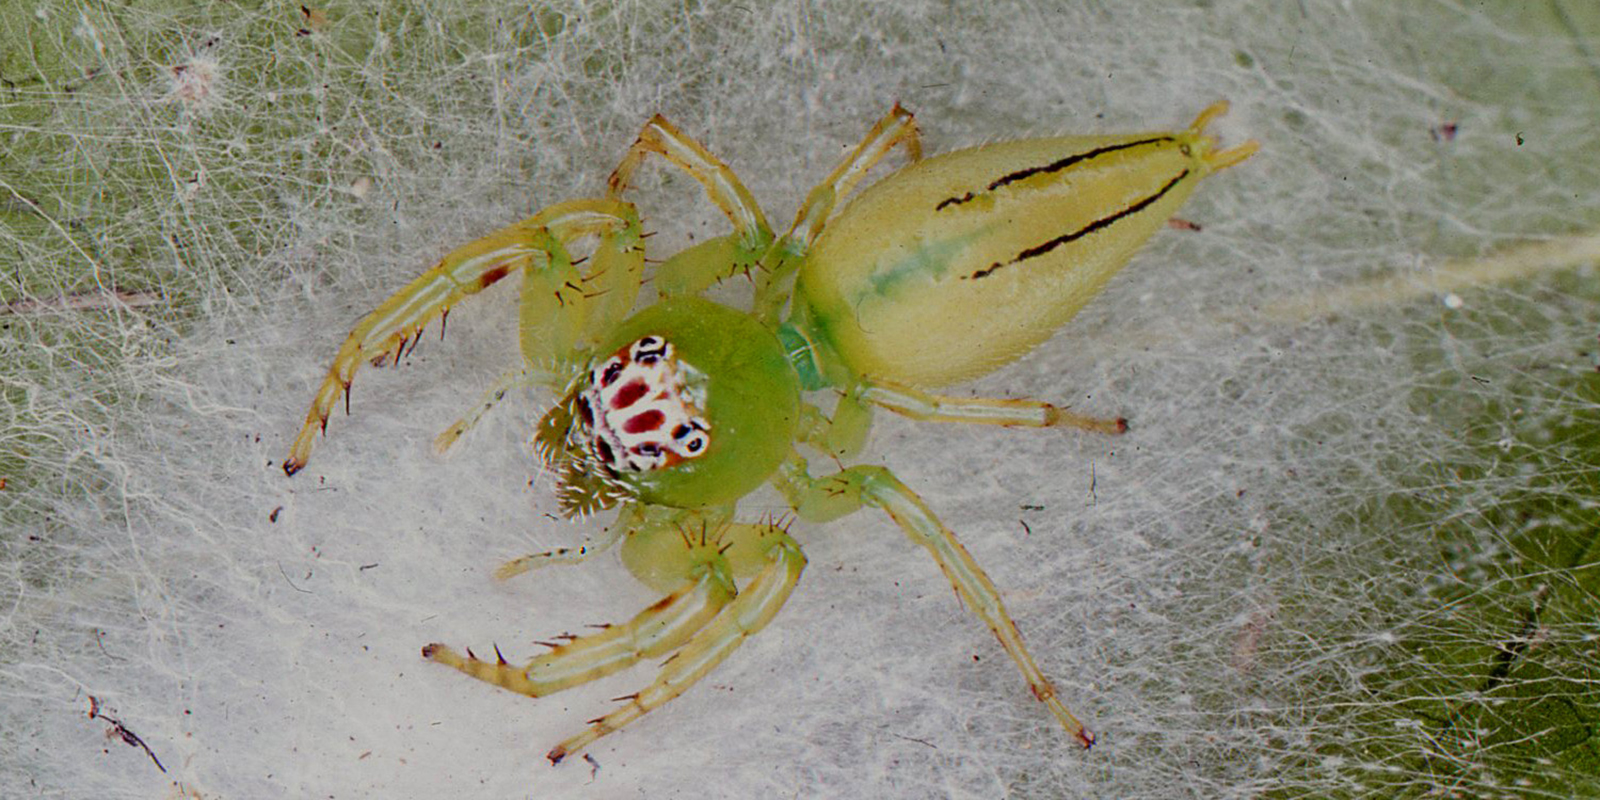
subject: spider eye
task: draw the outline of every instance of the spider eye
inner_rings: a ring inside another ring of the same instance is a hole
[[[685,450],[691,454],[700,452],[704,447],[706,443],[706,438],[703,434],[687,441],[684,446]]]
[[[635,342],[631,349],[631,358],[637,363],[644,365],[652,364],[664,357],[667,353],[668,346],[666,341],[661,337],[652,335],[643,337]]]
[[[606,365],[597,382],[602,388],[607,387],[616,380],[621,373],[624,367],[623,363],[618,359],[614,358]]]

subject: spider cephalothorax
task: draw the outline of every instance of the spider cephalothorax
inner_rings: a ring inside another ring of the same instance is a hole
[[[1187,130],[1147,134],[1055,137],[989,145],[923,160],[912,115],[897,104],[808,196],[788,231],[777,234],[747,189],[725,164],[659,116],[650,120],[609,179],[606,197],[566,201],[457,249],[358,323],[332,362],[283,467],[291,476],[305,465],[315,436],[362,363],[384,363],[413,345],[423,325],[466,297],[513,273],[522,276],[519,334],[526,366],[503,377],[484,408],[523,375],[556,391],[561,399],[539,422],[533,442],[569,518],[617,507],[618,513],[593,544],[515,558],[496,573],[505,578],[544,564],[574,563],[620,542],[621,559],[634,576],[666,596],[631,618],[555,645],[520,666],[428,644],[423,657],[528,696],[545,696],[669,654],[654,681],[546,755],[555,763],[682,693],[772,619],[796,585],[807,559],[783,523],[737,521],[739,499],[770,484],[800,519],[825,523],[866,507],[882,510],[938,563],[962,602],[994,633],[1036,697],[1085,748],[1095,737],[1065,706],[1026,648],[994,584],[927,504],[884,467],[857,464],[813,478],[803,447],[842,463],[861,449],[875,405],[920,420],[1123,432],[1123,420],[1082,416],[1043,401],[940,396],[923,390],[978,376],[1017,358],[1073,315],[1174,214],[1202,178],[1251,156],[1255,142],[1222,151],[1204,129],[1226,106],[1207,108]],[[648,269],[638,209],[621,197],[639,164],[658,155],[700,182],[735,230],[699,243]],[[734,273],[751,277],[754,295],[747,311],[697,296]],[[913,163],[836,208],[874,164],[899,145]],[[803,400],[803,391],[835,389],[831,412]],[[435,441],[446,448],[481,414],[481,408]],[[659,300],[632,312],[648,272]],[[594,243],[583,259],[568,248]]]

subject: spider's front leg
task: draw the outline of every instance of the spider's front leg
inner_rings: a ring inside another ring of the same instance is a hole
[[[645,659],[673,653],[649,686],[624,698],[625,706],[592,721],[589,727],[552,748],[547,755],[553,764],[683,693],[771,620],[791,593],[807,560],[780,525],[729,522],[723,511],[687,511],[664,515],[625,513],[624,563],[643,583],[670,593],[626,623],[549,645],[552,649],[521,666],[512,666],[496,651],[495,661],[480,660],[469,651],[464,656],[438,643],[423,647],[423,657],[455,668],[471,676],[532,697],[540,697],[615,673]],[[741,591],[735,590],[735,578],[752,576]]]
[[[605,626],[600,632],[583,636],[563,636],[564,643],[548,643],[550,650],[521,666],[511,666],[495,647],[496,662],[480,660],[468,649],[464,657],[442,644],[432,643],[422,648],[423,657],[455,668],[475,678],[535,698],[595,680],[631,666],[641,659],[664,655],[677,648],[715,616],[737,594],[728,564],[711,559],[698,572],[697,576],[623,624]]]
[[[587,312],[595,297],[625,294],[629,307],[637,288],[642,249],[638,246],[639,220],[631,204],[610,199],[571,201],[554,205],[531,217],[454,250],[360,320],[342,344],[318,390],[282,468],[291,476],[307,463],[317,432],[326,428],[327,419],[340,394],[347,396],[355,373],[364,361],[379,365],[401,358],[408,345],[414,346],[426,322],[443,317],[456,302],[491,285],[515,270],[524,272],[523,349],[533,367],[542,369],[550,359],[535,356],[551,355],[582,340],[594,328],[610,325],[609,319],[598,325]],[[564,246],[589,234],[602,237],[590,271],[594,279],[618,284],[593,291],[574,270]]]
[[[771,480],[803,520],[827,522],[867,506],[884,510],[911,540],[924,547],[934,558],[964,604],[987,625],[1022,672],[1035,697],[1047,707],[1065,729],[1087,749],[1096,738],[1060,701],[1055,689],[1035,663],[991,580],[950,530],[941,523],[919,497],[882,466],[855,466],[821,479],[810,477],[804,458],[795,452]]]

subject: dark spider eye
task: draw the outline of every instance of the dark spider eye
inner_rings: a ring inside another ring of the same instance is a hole
[[[660,455],[661,451],[658,445],[650,443],[645,443],[635,447],[634,452],[639,455],[654,457]]]
[[[685,449],[691,453],[698,453],[704,446],[705,441],[703,437],[699,437],[691,440],[685,444]]]
[[[679,424],[672,432],[672,438],[676,440],[682,439],[690,433],[692,429],[689,425],[683,424]]]
[[[607,364],[600,379],[599,384],[602,388],[607,387],[617,379],[623,369],[623,362],[615,360]]]
[[[665,355],[667,346],[665,340],[657,336],[646,336],[635,342],[632,348],[632,355],[634,362],[642,364],[653,364]]]

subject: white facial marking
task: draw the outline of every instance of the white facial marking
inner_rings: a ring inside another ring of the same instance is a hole
[[[596,365],[590,372],[590,386],[580,393],[579,423],[585,444],[600,461],[617,471],[643,472],[666,467],[703,455],[710,446],[710,427],[688,394],[681,364],[674,356],[674,347],[661,336],[644,336]]]

